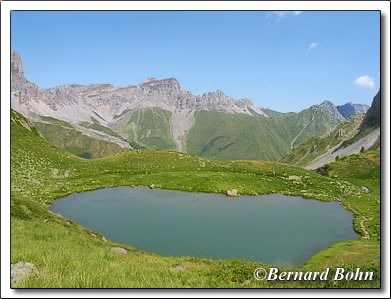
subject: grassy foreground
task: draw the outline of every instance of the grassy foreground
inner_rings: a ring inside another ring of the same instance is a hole
[[[257,288],[326,287],[380,287],[380,224],[379,151],[367,153],[354,158],[344,159],[330,165],[328,177],[293,166],[265,161],[211,161],[194,156],[170,151],[147,150],[123,152],[113,156],[92,160],[79,158],[47,143],[23,116],[12,111],[11,134],[11,262],[26,261],[36,264],[38,271],[26,280],[13,284],[14,288],[84,288],[88,287],[101,288],[160,288],[247,287]],[[238,189],[241,194],[258,194],[277,193],[295,195],[327,201],[342,200],[342,204],[354,213],[355,228],[361,235],[360,239],[337,243],[315,255],[302,267],[286,269],[302,271],[310,269],[322,271],[327,267],[343,267],[351,269],[358,267],[365,271],[375,271],[374,281],[364,282],[345,281],[285,282],[268,282],[255,280],[252,272],[261,265],[256,263],[240,260],[220,261],[188,257],[165,257],[135,249],[125,245],[117,245],[130,250],[129,254],[123,255],[111,252],[114,243],[103,240],[101,236],[50,212],[47,207],[53,200],[71,193],[113,186],[153,185],[160,188],[181,190],[224,193],[228,189]],[[291,175],[302,176],[302,181],[288,180]],[[366,193],[360,189],[361,184],[371,189]],[[365,166],[365,170],[358,170],[358,164]]]

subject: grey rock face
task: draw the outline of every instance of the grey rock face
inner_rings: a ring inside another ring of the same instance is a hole
[[[21,57],[18,53],[14,52],[11,55],[11,82],[12,86],[11,87],[12,89],[16,89],[20,88],[23,83],[25,83],[24,71],[23,64]]]
[[[116,87],[109,84],[80,85],[76,84],[68,84],[47,89],[41,89],[24,78],[23,65],[20,55],[13,53],[11,58],[12,62],[12,89],[11,102],[14,109],[30,117],[37,115],[49,116],[67,121],[75,124],[85,121],[90,122],[93,118],[103,125],[108,125],[115,122],[128,111],[136,108],[157,107],[168,111],[185,110],[201,111],[200,110],[265,115],[262,110],[254,106],[250,100],[236,100],[226,95],[221,91],[212,92],[199,96],[194,95],[187,91],[181,89],[179,82],[174,78],[160,80],[150,78],[138,85],[132,85],[120,87]]]
[[[164,94],[174,95],[179,92],[181,88],[178,81],[174,78],[165,79],[161,80],[158,80],[154,78],[150,78],[145,81],[141,84],[141,87],[145,89],[147,92],[159,94],[161,93]]]
[[[368,110],[366,114],[360,127],[360,129],[373,128],[380,126],[381,120],[381,106],[380,89],[372,101],[371,107]]]
[[[36,271],[36,268],[34,264],[28,262],[22,261],[19,262],[11,265],[11,283],[17,282],[22,280],[28,277],[34,272]]]

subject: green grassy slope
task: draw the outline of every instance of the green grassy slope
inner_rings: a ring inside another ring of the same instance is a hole
[[[69,124],[59,120],[54,119],[49,122],[35,122],[34,125],[41,134],[52,144],[78,156],[86,158],[96,158],[111,155],[120,152],[124,150],[117,144],[94,138],[88,136],[79,131]]]
[[[311,267],[323,271],[327,260],[331,263],[340,258],[339,266],[348,265],[352,267],[362,265],[375,271],[375,280],[370,282],[340,282],[335,284],[331,281],[319,282],[272,282],[256,281],[253,277],[253,272],[260,264],[240,260],[218,261],[188,257],[164,257],[107,241],[102,240],[101,236],[50,212],[46,205],[67,194],[111,186],[154,185],[162,188],[189,191],[222,192],[235,187],[243,194],[279,193],[297,195],[329,201],[338,198],[353,199],[347,202],[349,208],[355,211],[355,222],[363,217],[372,218],[366,197],[373,194],[365,194],[349,180],[354,181],[347,177],[342,180],[334,176],[326,177],[294,166],[264,161],[213,161],[172,151],[147,150],[122,152],[113,156],[90,160],[79,158],[49,144],[39,134],[24,117],[12,111],[11,135],[11,263],[23,260],[34,263],[38,269],[37,273],[24,281],[13,284],[15,288],[34,287],[59,287],[66,288],[89,287],[252,287],[260,288],[309,287],[379,287],[379,245],[376,227],[371,229],[373,222],[367,221],[363,224],[370,238],[338,243],[333,247],[321,252],[307,262],[304,268]],[[128,255],[115,254],[109,250],[115,245],[131,250]],[[288,175],[302,176],[302,182],[289,181]],[[176,269],[178,264],[185,266],[183,272]],[[355,226],[359,232],[362,225]]]
[[[306,140],[311,137],[318,136],[322,135],[336,127],[339,123],[337,121],[330,119],[330,115],[320,108],[321,107],[314,106],[297,113],[289,116],[285,119],[285,126],[287,126],[295,137],[299,135],[299,136],[292,145],[300,144]],[[305,129],[299,134],[300,132],[305,126]]]
[[[113,130],[129,142],[133,142],[147,148],[172,149],[176,147],[171,135],[170,126],[171,112],[157,108],[144,108],[142,109],[135,109],[127,112],[115,126]]]
[[[335,162],[329,164],[324,167],[324,171],[331,177],[333,177],[348,181],[358,186],[363,186],[369,189],[369,193],[364,193],[357,196],[348,196],[345,203],[347,207],[357,214],[366,214],[355,218],[355,226],[357,231],[362,231],[360,222],[369,223],[367,230],[373,239],[380,239],[380,155],[380,148],[360,154],[356,154],[344,157]],[[355,207],[359,201],[359,207]]]
[[[267,116],[272,117],[286,117],[295,114],[294,112],[287,112],[287,113],[275,111],[271,109],[267,108],[262,108],[262,110]]]
[[[299,113],[290,113],[282,117],[254,117],[241,114],[231,114],[219,112],[200,112],[196,113],[194,125],[187,135],[186,143],[186,147],[190,153],[214,159],[246,159],[279,160],[291,149],[291,142],[298,144],[313,136],[317,136],[325,133],[337,125],[337,123],[330,121],[327,115],[323,112],[314,107],[305,110]],[[314,120],[311,119],[315,113]]]
[[[335,129],[323,136],[309,138],[304,142],[294,147],[288,154],[284,156],[281,162],[294,164],[295,165],[305,166],[329,150],[342,142],[351,138],[358,132],[358,129],[364,116],[364,112],[356,115],[347,121],[338,125]]]
[[[292,144],[299,144],[311,137],[321,135],[337,125],[335,121],[330,120],[328,113],[318,107],[314,106],[299,113],[284,113],[270,112],[270,117],[251,116],[242,114],[235,114],[219,112],[210,112],[202,111],[195,114],[195,121],[186,138],[186,148],[190,153],[214,159],[228,160],[237,159],[245,159],[280,160],[291,148]],[[117,118],[117,122],[109,128],[103,126],[93,119],[91,123],[83,122],[82,126],[104,132],[110,135],[124,139],[135,149],[147,148],[170,149],[176,149],[171,130],[171,112],[158,108],[141,108],[126,111]],[[69,139],[70,128],[61,121],[53,119],[44,122],[57,126],[50,126],[39,125],[38,128],[49,141],[75,154],[79,154],[82,150],[80,142],[73,144]],[[72,136],[72,141],[77,140],[79,136]],[[96,156],[108,155],[107,154],[95,155]],[[60,131],[56,135],[56,129]]]
[[[327,265],[333,264],[337,265],[346,264],[351,268],[356,267],[366,268],[370,269],[379,267],[379,259],[372,259],[373,256],[380,256],[380,228],[381,224],[380,213],[380,203],[381,199],[380,194],[380,156],[381,158],[380,147],[375,150],[369,151],[344,157],[335,162],[326,165],[324,171],[329,177],[333,177],[339,180],[347,181],[359,186],[364,186],[368,188],[370,192],[357,195],[350,195],[345,198],[343,205],[354,213],[354,224],[355,230],[363,236],[360,240],[346,241],[337,243],[317,254],[306,263],[306,268],[315,268],[322,264]],[[361,255],[360,261],[356,260],[357,255]]]
[[[231,114],[219,112],[197,112],[195,118],[195,123],[192,129],[188,132],[186,143],[186,147],[189,152],[198,155],[214,159],[253,159],[274,160],[279,158],[290,147],[289,142],[291,135],[289,131],[283,124],[280,119],[260,117],[255,117],[242,114]]]

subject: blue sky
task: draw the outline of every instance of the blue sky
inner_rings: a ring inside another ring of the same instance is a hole
[[[158,79],[176,77],[183,88],[197,94],[220,89],[230,96],[237,98],[250,98],[257,106],[271,108],[278,111],[298,111],[328,99],[336,104],[343,104],[349,101],[370,104],[380,85],[380,28],[378,12],[312,12],[308,11],[284,12],[31,12],[13,11],[12,16],[12,50],[18,51],[23,56],[26,78],[45,88],[67,83],[91,84],[96,83],[111,83],[115,85],[137,84],[152,76]]]

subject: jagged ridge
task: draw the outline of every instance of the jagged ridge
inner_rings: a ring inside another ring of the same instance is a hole
[[[68,122],[85,135],[118,144],[123,148],[142,147],[175,148],[179,151],[187,151],[197,154],[203,154],[208,157],[238,159],[256,158],[277,159],[284,155],[289,148],[304,141],[310,137],[325,133],[339,123],[345,121],[344,117],[332,103],[327,101],[298,113],[272,113],[267,109],[258,108],[248,99],[236,100],[226,95],[220,90],[196,96],[182,89],[178,81],[174,78],[160,80],[149,78],[140,84],[117,87],[110,84],[98,84],[90,85],[68,84],[47,89],[43,89],[25,79],[22,60],[19,54],[13,53],[11,59],[12,82],[11,103],[13,108],[36,122],[41,122],[42,116],[50,117]],[[199,113],[210,113],[211,118],[216,113],[224,113],[217,118],[222,118],[222,122],[216,124],[209,116],[206,121],[214,132],[208,132],[197,124]],[[207,138],[219,130],[219,143],[211,143]],[[247,142],[244,132],[252,130],[254,134],[253,141]],[[238,115],[228,127],[219,127],[234,115]],[[256,120],[257,126],[252,120],[259,117],[265,120]],[[230,146],[236,142],[235,150]],[[272,143],[265,147],[264,142]],[[249,154],[242,154],[246,152],[256,152]],[[278,118],[277,122],[271,119]]]

